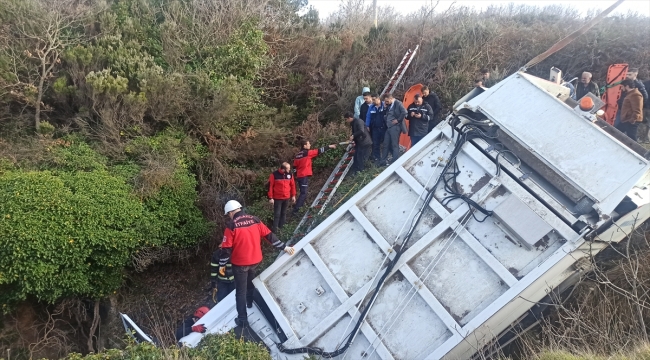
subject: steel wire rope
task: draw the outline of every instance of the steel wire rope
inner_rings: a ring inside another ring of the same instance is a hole
[[[450,139],[447,143],[447,148],[443,151],[435,164],[434,169],[432,172],[423,188],[422,193],[418,196],[418,200],[415,202],[402,226],[399,231],[395,238],[391,244],[391,250],[393,246],[397,241],[405,228],[409,218],[410,218],[422,197],[427,191],[427,187],[429,183],[436,173],[435,169],[436,170],[443,159],[444,154],[447,152],[452,143]],[[345,329],[341,338],[337,344],[336,350],[338,350],[344,339],[350,335],[345,335],[349,327],[353,323],[355,315],[358,313],[359,307],[355,306],[355,311],[347,325]],[[381,263],[371,281],[370,284],[374,283],[390,253],[386,253]],[[372,286],[369,286],[366,292],[362,298],[361,298],[360,302],[364,300],[372,288]],[[411,225],[413,220],[411,219]],[[434,151],[437,147],[433,149]]]
[[[373,345],[378,339],[380,343],[390,331],[398,319],[418,292],[415,284],[409,290],[402,300],[395,308],[389,317],[387,323],[378,331],[375,339],[371,342],[364,352],[365,354],[373,346],[373,351],[366,356],[370,357],[377,349]],[[460,236],[460,232],[472,217],[470,215],[473,210],[470,206],[469,210],[458,223],[454,229],[452,234],[443,243],[441,251],[435,256],[433,261],[426,266],[422,273],[418,278],[418,281],[423,285],[442,258],[447,252],[455,240]],[[384,332],[384,328],[390,324],[390,326]],[[406,304],[402,307],[402,305],[407,298]],[[400,309],[400,311],[396,316],[395,313]],[[427,275],[423,278],[422,278],[425,274]]]

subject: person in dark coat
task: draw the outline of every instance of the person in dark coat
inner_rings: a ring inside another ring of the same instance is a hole
[[[344,116],[345,121],[352,125],[352,134],[349,141],[354,141],[355,150],[352,170],[351,175],[354,175],[359,172],[364,170],[365,166],[366,154],[370,153],[372,142],[370,135],[366,129],[365,122],[358,118],[355,118],[353,114],[347,112]]]
[[[384,119],[385,113],[385,109],[381,100],[376,94],[372,96],[373,103],[369,108],[366,119],[366,127],[370,129],[372,140],[372,159],[377,162],[381,159],[381,145],[384,139],[386,129],[386,125]]]
[[[442,105],[440,100],[436,93],[431,91],[426,85],[421,88],[423,101],[428,104],[429,104],[433,112],[431,120],[429,122],[428,128],[428,132],[431,132],[434,127],[440,122],[440,118],[442,110]]]
[[[580,82],[576,85],[576,99],[579,100],[583,97],[590,92],[597,97],[601,96],[600,95],[598,85],[592,81],[592,74],[588,72],[583,72],[581,78]]]
[[[633,81],[636,89],[639,91],[642,96],[644,105],[645,108],[648,101],[648,93],[646,87],[644,83],[638,79],[638,71],[640,71],[636,68],[630,68],[627,73],[626,75],[626,79],[629,79]]]
[[[177,341],[193,332],[205,333],[206,329],[204,325],[200,324],[194,325],[198,320],[202,318],[205,314],[209,312],[209,308],[204,306],[197,309],[194,313],[192,317],[189,317],[183,320],[182,324],[177,328],[175,335]]]
[[[385,94],[381,97],[384,102],[385,114],[385,121],[387,129],[384,138],[384,152],[380,161],[380,165],[386,165],[387,163],[389,153],[392,153],[392,162],[396,161],[400,154],[399,149],[399,137],[403,130],[404,122],[407,114],[406,110],[400,101],[395,99],[392,94]]]
[[[409,129],[408,134],[411,140],[411,146],[413,146],[419,142],[428,132],[429,126],[429,122],[433,122],[433,111],[431,107],[428,103],[424,102],[423,97],[419,94],[414,95],[414,102],[408,106],[406,119],[409,120]]]

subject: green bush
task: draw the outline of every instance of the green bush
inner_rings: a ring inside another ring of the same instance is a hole
[[[0,301],[5,311],[9,310],[11,304],[31,296],[51,303],[62,297],[77,296],[100,298],[117,289],[122,281],[122,269],[128,263],[130,255],[143,240],[137,229],[143,218],[143,205],[131,194],[131,190],[121,178],[115,177],[105,171],[80,172],[55,174],[48,171],[9,171],[0,176]]]
[[[130,264],[133,254],[143,247],[185,248],[194,245],[208,233],[208,225],[197,207],[196,179],[185,167],[177,166],[171,180],[145,198],[137,196],[131,181],[140,168],[132,163],[108,166],[106,158],[98,154],[85,143],[57,140],[53,146],[46,148],[51,155],[39,168],[44,170],[17,170],[10,167],[0,173],[0,305],[8,312],[13,304],[30,296],[51,303],[62,297],[77,296],[98,299],[116,290],[122,283],[124,267]]]
[[[254,360],[271,360],[269,352],[262,345],[245,341],[237,337],[232,332],[221,335],[208,335],[203,338],[198,347],[193,349],[172,347],[173,348],[158,348],[148,343],[136,344],[129,338],[126,348],[122,350],[111,349],[95,354],[90,354],[85,356],[75,353],[69,355],[65,360],[147,360],[170,359],[216,360],[237,360],[241,359]]]

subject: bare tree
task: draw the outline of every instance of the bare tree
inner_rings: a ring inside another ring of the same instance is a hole
[[[2,33],[4,36],[2,41],[5,54],[11,61],[14,66],[12,70],[16,81],[12,86],[18,90],[13,93],[34,108],[34,126],[37,131],[41,120],[41,114],[45,106],[43,102],[43,96],[49,85],[49,81],[53,78],[60,64],[63,53],[69,46],[83,44],[83,25],[89,14],[89,8],[75,0],[0,0],[0,6],[3,17],[7,19],[8,24]]]

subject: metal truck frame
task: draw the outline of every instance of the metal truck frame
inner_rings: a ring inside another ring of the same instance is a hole
[[[303,359],[305,354],[286,354],[281,348],[320,348],[331,351],[341,347],[348,336],[355,336],[351,345],[338,359],[468,359],[518,321],[536,303],[573,274],[584,269],[584,260],[615,242],[619,242],[650,217],[650,163],[641,149],[628,147],[623,134],[600,128],[592,111],[584,111],[570,104],[567,88],[519,71],[489,89],[475,89],[454,105],[454,113],[297,243],[295,256],[283,255],[253,281],[259,294],[248,316],[252,331],[264,341],[274,359]],[[464,199],[450,199],[448,189],[436,186],[433,200],[423,206],[423,200],[436,183],[445,165],[454,159],[459,165],[454,181],[460,194],[492,213],[486,217],[470,208]],[[235,304],[233,293],[199,320],[212,333],[222,333],[234,328]],[[460,133],[472,125],[486,136],[464,143],[455,158],[449,159]],[[388,262],[399,252],[401,256],[372,304],[367,302]],[[188,346],[196,346],[204,334],[193,333],[180,340]],[[357,334],[350,334],[365,307],[371,306]],[[401,247],[405,233],[414,225],[413,237],[406,247]],[[420,222],[413,221],[420,211],[424,211]]]

